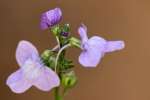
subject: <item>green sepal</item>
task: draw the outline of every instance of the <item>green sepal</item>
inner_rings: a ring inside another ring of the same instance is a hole
[[[59,36],[61,32],[62,31],[60,26],[58,25],[51,28],[52,33],[56,36]]]

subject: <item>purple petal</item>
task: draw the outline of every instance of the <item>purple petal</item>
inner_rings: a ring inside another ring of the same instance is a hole
[[[35,81],[40,75],[42,67],[43,67],[43,65],[40,60],[36,60],[28,59],[25,63],[21,68],[25,78],[31,82]]]
[[[23,93],[24,92],[31,87],[31,84],[26,80],[24,78],[21,70],[19,68],[19,70],[11,74],[8,78],[6,83],[14,93]]]
[[[84,51],[83,49],[83,51],[79,57],[79,60],[80,64],[84,66],[85,67],[96,67],[100,61],[104,54],[105,47],[106,41],[102,38],[95,36],[91,38],[90,38],[87,43],[83,44]]]
[[[78,32],[81,38],[82,43],[84,43],[88,41],[87,31],[87,27],[83,24],[80,24],[82,25],[78,28]]]
[[[125,46],[125,45],[124,41],[108,41],[106,45],[105,53],[106,52],[111,52],[120,50],[124,48]]]
[[[22,66],[23,66],[26,60],[30,58],[32,59],[38,57],[39,55],[37,50],[34,46],[34,45],[27,41],[23,41],[25,40],[21,41],[20,41],[17,48],[16,53],[16,59],[19,65]]]
[[[60,85],[60,81],[58,75],[53,71],[49,68],[47,67],[43,67],[41,70],[39,77],[34,81],[36,82],[33,82],[33,85],[39,89],[43,91],[48,91],[55,87],[59,86]]]
[[[40,23],[41,29],[43,29],[43,30],[53,26],[57,24],[61,21],[62,17],[62,13],[60,8],[56,8],[51,10],[50,10],[42,14],[41,18],[41,22]]]

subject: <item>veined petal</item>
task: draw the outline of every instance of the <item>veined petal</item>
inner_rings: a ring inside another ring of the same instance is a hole
[[[39,75],[40,73],[39,77],[34,81],[36,82],[33,82],[33,85],[39,89],[43,91],[50,91],[51,89],[60,85],[60,81],[58,76],[54,71],[49,68],[45,66],[46,67],[41,68]]]
[[[106,45],[105,53],[106,52],[111,52],[120,50],[124,48],[125,46],[125,45],[124,41],[108,41]]]
[[[20,69],[10,75],[8,78],[6,83],[14,93],[23,93],[32,86],[27,80],[26,81],[22,73],[21,69]]]
[[[53,26],[57,24],[61,21],[62,17],[62,13],[60,8],[57,8],[50,10],[42,14],[41,19],[40,26],[41,24],[41,29],[46,29]]]
[[[27,41],[23,40],[19,42],[16,52],[16,59],[19,65],[22,66],[23,66],[26,60],[29,59],[36,59],[39,55],[37,50],[32,43],[31,43]]]

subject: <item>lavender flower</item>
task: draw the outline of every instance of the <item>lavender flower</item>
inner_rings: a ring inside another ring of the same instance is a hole
[[[102,57],[103,57],[105,53],[111,52],[123,49],[125,45],[124,42],[125,41],[108,41],[102,38],[103,37],[94,36],[89,39],[88,40],[87,32],[87,28],[86,26],[82,24],[79,28],[78,31],[79,34],[81,38],[81,46],[83,50],[79,57],[79,60],[80,64],[84,66],[85,67],[96,67],[100,61]]]
[[[55,87],[59,86],[60,82],[59,78],[56,73],[42,63],[40,59],[39,54],[37,50],[30,42],[26,41],[21,41],[18,46],[16,52],[16,59],[20,67],[19,70],[18,70],[10,75],[7,80],[7,84],[13,92],[18,93],[22,93],[24,92],[32,86],[34,86],[43,91],[48,91]]]
[[[50,10],[42,14],[41,19],[40,26],[41,24],[41,29],[43,29],[43,30],[53,26],[59,23],[62,17],[62,13],[60,8],[57,8]]]

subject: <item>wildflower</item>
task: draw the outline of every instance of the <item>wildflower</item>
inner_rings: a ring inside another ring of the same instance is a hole
[[[123,49],[125,45],[124,42],[125,41],[108,41],[103,38],[98,36],[94,36],[89,39],[88,40],[87,32],[87,28],[86,26],[82,24],[79,28],[78,31],[79,34],[81,38],[81,47],[83,51],[81,53],[79,57],[79,63],[85,67],[96,67],[100,61],[102,57],[103,57],[105,53],[111,52]]]
[[[61,9],[60,8],[56,8],[51,10],[50,10],[42,14],[41,18],[41,22],[40,23],[41,29],[43,29],[43,30],[53,26],[57,24],[61,21],[62,15]]]
[[[18,93],[22,93],[29,89],[32,86],[34,86],[43,91],[48,91],[55,87],[59,86],[60,82],[59,78],[55,72],[43,64],[39,56],[39,54],[37,50],[30,42],[22,40],[18,45],[16,52],[16,59],[20,67],[19,70],[18,70],[10,75],[8,78],[6,83],[10,88],[13,92]]]

